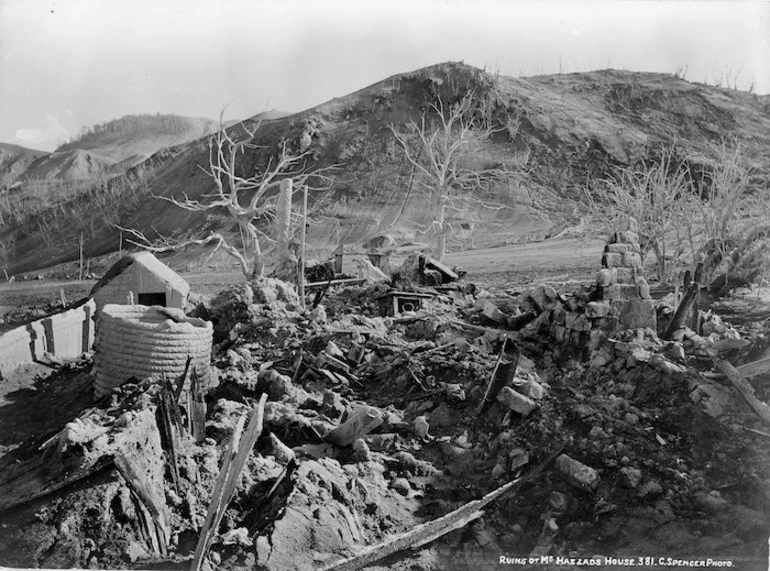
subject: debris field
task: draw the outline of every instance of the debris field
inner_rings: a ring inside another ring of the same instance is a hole
[[[22,441],[0,448],[0,562],[21,567],[248,569],[494,569],[506,558],[537,558],[545,569],[558,558],[602,557],[602,564],[642,557],[730,561],[733,568],[765,568],[770,504],[767,398],[767,369],[745,366],[766,359],[767,322],[734,326],[700,305],[663,341],[678,302],[673,294],[654,301],[643,275],[632,221],[610,237],[595,283],[562,291],[543,283],[520,290],[483,290],[460,272],[416,253],[389,277],[364,269],[365,278],[310,287],[305,307],[292,285],[273,279],[232,287],[191,307],[187,317],[169,309],[153,323],[158,332],[180,330],[185,322],[212,323],[211,368],[191,358],[182,371],[98,383],[100,398],[92,396],[103,346],[97,321],[96,355],[66,364],[37,383],[26,403],[38,425],[28,428]]]

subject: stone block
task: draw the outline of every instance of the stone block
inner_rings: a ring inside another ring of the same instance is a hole
[[[617,300],[613,301],[613,305],[618,313],[618,327],[621,329],[630,329],[649,328],[654,331],[657,329],[655,308],[652,300],[648,299],[628,299],[626,300]]]
[[[600,479],[598,472],[594,469],[570,457],[565,454],[561,454],[555,461],[555,466],[560,473],[565,477],[570,484],[580,489],[587,491],[592,491],[596,489],[599,483]]]
[[[565,326],[561,325],[552,325],[552,331],[553,335],[556,341],[560,343],[564,342],[567,330]]]
[[[638,291],[638,296],[642,299],[647,299],[647,300],[651,299],[651,294],[649,285],[645,284],[637,285]]]
[[[599,329],[606,332],[610,332],[615,331],[618,327],[619,321],[619,317],[611,315],[607,317],[594,320],[594,329]]]
[[[624,284],[630,284],[635,283],[636,268],[621,267],[623,268],[616,268],[616,279],[615,283]]]
[[[612,253],[622,253],[633,252],[632,245],[628,244],[617,243],[615,244],[608,244],[605,248],[605,252]]]
[[[596,279],[596,284],[601,287],[610,285],[614,283],[616,279],[614,269],[605,268],[597,272]]]
[[[612,253],[605,253],[602,258],[602,266],[606,268],[614,268],[619,267],[624,265],[624,254]]]
[[[639,297],[638,293],[639,291],[638,286],[631,284],[617,284],[620,286],[621,294],[621,299],[634,299]]]
[[[605,317],[609,315],[611,307],[607,301],[594,301],[588,303],[585,310],[585,316],[592,319]]]
[[[566,311],[560,303],[558,306],[553,309],[552,316],[552,322],[559,325],[564,325],[566,317]]]
[[[601,287],[599,292],[602,300],[606,300],[613,301],[622,299],[622,294],[620,285],[616,284],[607,286]]]
[[[540,311],[542,311],[553,304],[553,302],[557,299],[558,295],[556,291],[553,287],[545,285],[539,285],[531,290],[529,297],[535,304]]]
[[[503,323],[506,321],[507,317],[495,304],[488,300],[484,305],[483,311],[482,312],[484,316],[496,323]]]
[[[577,331],[581,331],[583,332],[590,331],[592,326],[591,321],[583,314],[579,314],[576,318],[573,323],[571,329]]]
[[[622,231],[617,233],[618,235],[618,242],[625,244],[638,244],[639,241],[637,232],[627,231]]]
[[[640,254],[635,253],[631,252],[627,252],[622,255],[622,262],[623,266],[637,268],[642,266],[642,262]]]
[[[641,471],[635,468],[629,467],[623,467],[620,472],[623,479],[623,483],[629,488],[634,489],[638,487],[642,479],[642,475]]]
[[[544,398],[546,394],[546,390],[544,386],[536,381],[532,380],[528,380],[518,387],[518,391],[525,396],[536,401]]]
[[[498,395],[497,400],[506,406],[511,410],[524,416],[528,415],[537,408],[537,404],[530,398],[508,387],[503,387]]]

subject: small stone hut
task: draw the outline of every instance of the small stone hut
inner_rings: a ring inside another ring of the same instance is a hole
[[[189,284],[180,276],[160,261],[150,252],[143,251],[124,256],[114,264],[92,289],[90,296],[94,299],[98,312],[107,304],[130,304],[133,297],[133,303],[148,306],[154,305],[184,309],[189,292]]]

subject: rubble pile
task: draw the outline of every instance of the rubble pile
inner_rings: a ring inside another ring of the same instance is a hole
[[[763,559],[770,493],[761,475],[770,457],[754,445],[763,425],[732,386],[712,370],[714,347],[729,339],[728,351],[749,351],[748,343],[736,346],[738,332],[712,314],[702,314],[698,331],[682,329],[672,341],[661,341],[655,328],[655,308],[642,274],[633,221],[611,237],[595,285],[565,294],[543,284],[497,296],[452,279],[445,267],[415,256],[402,268],[397,281],[328,288],[303,310],[293,288],[275,280],[231,288],[196,307],[193,315],[213,322],[212,368],[202,388],[186,373],[172,379],[148,378],[124,385],[83,413],[42,448],[53,480],[65,472],[85,474],[74,491],[60,491],[53,504],[42,495],[7,508],[19,524],[0,532],[0,554],[8,554],[14,541],[26,547],[12,562],[25,566],[122,567],[147,559],[190,562],[229,446],[255,403],[265,395],[264,426],[217,529],[204,566],[232,569],[333,569],[336,562],[393,540],[493,493],[519,477],[538,472],[514,491],[467,515],[453,531],[443,530],[432,543],[388,553],[387,568],[496,568],[500,556],[657,555]],[[195,431],[195,403],[205,399],[203,433]],[[3,476],[0,492],[9,492],[13,483]],[[398,299],[419,299],[418,305],[399,306]],[[132,443],[141,438],[142,459]]]

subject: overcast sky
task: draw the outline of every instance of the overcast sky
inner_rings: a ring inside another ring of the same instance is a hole
[[[246,118],[268,108],[297,112],[395,75],[444,61],[459,61],[516,76],[611,68],[672,73],[687,68],[687,80],[713,83],[721,78],[746,89],[753,83],[758,93],[770,93],[770,3],[763,1],[606,1],[424,0],[296,0],[274,1],[237,0],[0,0],[0,141],[49,151],[84,127],[132,113],[157,112],[213,118],[228,104],[227,118]]]

